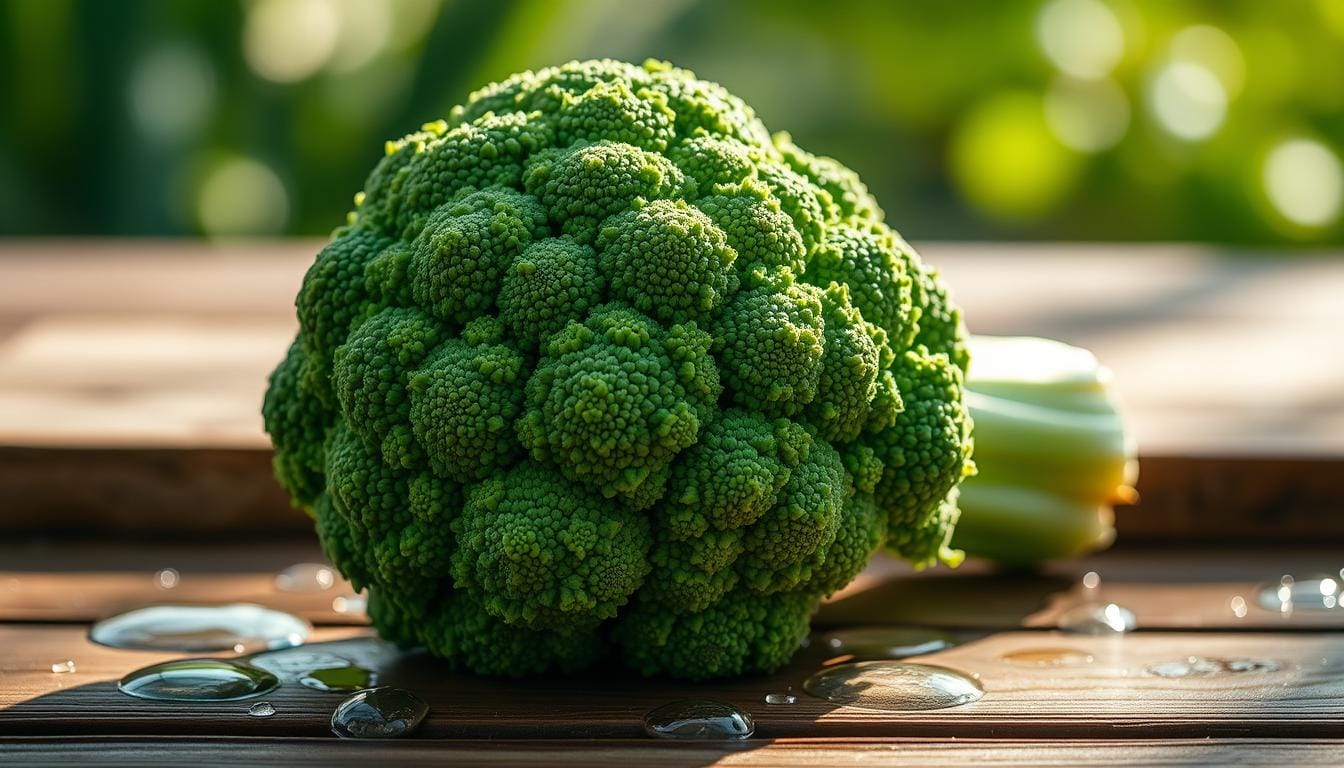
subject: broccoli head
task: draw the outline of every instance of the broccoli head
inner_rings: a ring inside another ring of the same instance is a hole
[[[299,336],[272,375],[262,410],[280,483],[314,519],[326,554],[356,586],[369,590],[371,619],[387,639],[424,648],[464,670],[505,676],[580,669],[610,656],[643,673],[698,679],[768,671],[785,663],[797,648],[819,599],[844,587],[882,547],[916,563],[951,562],[958,484],[970,470],[970,420],[963,400],[966,330],[938,277],[886,223],[876,201],[853,171],[768,132],[749,106],[719,86],[665,64],[601,60],[522,73],[478,91],[446,118],[388,145],[346,221],[316,258],[297,297]]]

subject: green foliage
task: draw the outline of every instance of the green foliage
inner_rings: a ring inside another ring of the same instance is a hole
[[[311,509],[329,558],[358,586],[368,586],[374,623],[390,640],[425,646],[465,670],[512,675],[582,668],[609,652],[643,673],[703,678],[774,670],[796,650],[816,600],[845,586],[883,544],[920,564],[958,559],[947,543],[956,517],[955,488],[969,467],[969,419],[962,399],[963,325],[934,274],[881,220],[881,211],[852,171],[769,135],[749,109],[719,87],[665,65],[597,61],[525,73],[480,91],[446,121],[390,145],[346,226],[319,255],[299,295],[300,336],[273,376],[262,411],[276,448],[276,474],[298,503]]]

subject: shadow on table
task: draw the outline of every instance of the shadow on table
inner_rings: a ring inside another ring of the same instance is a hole
[[[1045,610],[1077,582],[1063,575],[1018,571],[987,570],[975,573],[941,571],[923,574],[913,578],[883,579],[863,588],[848,590],[842,598],[825,603],[814,620],[814,626],[825,627],[864,625],[913,625],[955,629],[992,630],[1015,629],[1026,625],[1028,618]]]

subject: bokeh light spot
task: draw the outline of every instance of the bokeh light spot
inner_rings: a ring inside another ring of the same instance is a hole
[[[329,60],[336,48],[340,30],[340,20],[335,5],[327,0],[258,0],[248,5],[243,32],[243,50],[248,64],[259,76],[278,82],[298,82],[314,74]]]
[[[1204,65],[1189,61],[1175,60],[1164,65],[1152,80],[1149,91],[1150,107],[1161,126],[1176,138],[1192,141],[1204,139],[1216,132],[1224,120],[1227,109],[1227,94],[1221,81]]]
[[[267,165],[253,158],[237,156],[219,161],[209,168],[197,190],[196,201],[197,216],[202,230],[209,236],[255,235],[274,234],[282,231],[287,221],[289,208],[288,194],[279,178]]]
[[[333,54],[327,62],[327,69],[337,72],[348,72],[360,69],[375,59],[388,45],[392,35],[394,2],[368,2],[364,0],[334,0],[337,13],[338,32]]]
[[[1112,147],[1124,137],[1130,122],[1129,102],[1121,88],[1109,79],[1082,80],[1061,76],[1053,81],[1045,96],[1045,116],[1051,131],[1066,146],[1082,152],[1098,152]]]
[[[128,92],[129,110],[136,125],[145,134],[160,140],[180,139],[197,131],[203,124],[214,104],[216,89],[215,71],[198,47],[181,43],[168,43],[152,49],[136,62],[130,75]]]
[[[1338,156],[1328,147],[1318,141],[1302,138],[1284,140],[1266,155],[1263,171],[1263,181],[1266,194],[1276,211],[1292,224],[1307,228],[1321,228],[1329,225],[1339,218],[1344,200],[1344,169]]]
[[[1036,22],[1037,39],[1045,55],[1063,72],[1077,78],[1099,78],[1108,75],[1123,56],[1125,43],[1123,28],[1113,11],[1101,0],[1052,0],[1041,9]]]
[[[1240,48],[1233,38],[1221,29],[1207,25],[1197,25],[1183,29],[1173,37],[1170,46],[1171,57],[1175,60],[1194,62],[1204,66],[1220,80],[1230,101],[1241,93],[1245,78],[1245,62]]]
[[[1001,219],[1026,220],[1038,218],[1051,210],[1066,196],[1079,174],[1080,156],[1059,142],[1046,123],[1041,96],[1028,92],[1004,92],[983,102],[961,120],[952,139],[950,163],[953,177],[966,199],[985,214]]]

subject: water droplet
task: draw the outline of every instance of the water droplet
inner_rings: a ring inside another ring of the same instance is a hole
[[[67,674],[76,672],[76,662],[72,659],[50,664],[51,672],[57,674]]]
[[[276,709],[268,702],[259,702],[249,707],[248,714],[253,717],[266,718],[276,715]]]
[[[165,568],[156,572],[154,579],[157,586],[162,589],[173,589],[180,583],[180,574],[175,568]]]
[[[846,655],[851,659],[897,659],[933,653],[950,648],[958,644],[958,640],[949,634],[930,629],[914,627],[860,627],[828,633],[824,639],[827,648],[835,654]]]
[[[1224,659],[1190,656],[1182,660],[1162,662],[1150,665],[1144,669],[1146,674],[1165,678],[1206,677],[1231,673],[1263,673],[1277,671],[1280,667],[1278,662],[1267,659]]]
[[[298,680],[304,686],[318,690],[332,692],[347,692],[368,688],[376,684],[377,676],[375,672],[347,662],[337,665],[310,669],[299,676]]]
[[[274,582],[276,589],[286,592],[299,592],[299,593],[324,591],[332,588],[336,581],[335,571],[329,566],[317,563],[297,563],[286,568],[276,575]]]
[[[794,695],[786,693],[769,693],[764,697],[765,702],[770,705],[790,705],[796,703],[797,699]]]
[[[749,738],[754,732],[754,722],[749,714],[730,703],[708,700],[680,700],[656,708],[647,713],[643,722],[645,732],[654,737],[687,740],[741,740]]]
[[[814,674],[804,682],[804,691],[830,702],[878,711],[901,712],[931,710],[964,705],[978,700],[984,696],[984,689],[977,681],[962,673],[942,667],[891,661],[866,661],[832,667]]]
[[[332,604],[332,610],[337,613],[358,615],[366,613],[367,605],[367,600],[365,596],[361,594],[356,594],[345,596],[339,596],[333,599]]]
[[[1260,585],[1256,601],[1261,607],[1288,615],[1295,610],[1328,610],[1337,608],[1340,603],[1341,594],[1340,581],[1332,576],[1322,575],[1314,575],[1298,579],[1290,575],[1283,575],[1278,581]]]
[[[358,692],[342,701],[331,716],[331,730],[337,735],[344,738],[393,738],[410,732],[420,725],[428,712],[428,705],[416,695],[403,689],[391,687],[379,687]]]
[[[156,605],[130,611],[98,622],[90,630],[90,639],[99,644],[119,648],[197,652],[229,650],[238,651],[236,647],[268,649],[285,648],[303,644],[312,629],[309,623],[293,615],[256,605],[239,603],[213,606],[197,605]]]
[[[1080,650],[1065,648],[1033,648],[1014,651],[1004,654],[1001,658],[1005,661],[1017,664],[1040,666],[1081,666],[1092,663],[1095,659],[1092,655]]]
[[[128,695],[145,699],[185,701],[225,701],[243,699],[264,694],[276,688],[280,684],[275,675],[256,667],[232,661],[217,659],[185,659],[165,662],[149,666],[127,674],[118,682],[118,689]]]
[[[1057,625],[1060,630],[1074,634],[1098,635],[1127,633],[1134,630],[1137,625],[1136,618],[1132,611],[1114,603],[1084,603],[1075,606],[1062,613],[1057,620]]]
[[[1245,618],[1248,612],[1248,608],[1247,603],[1244,597],[1240,595],[1234,595],[1229,601],[1229,607],[1231,611],[1236,618]]]
[[[1088,571],[1082,578],[1081,582],[1084,589],[1089,590],[1094,590],[1099,587],[1101,580],[1099,574],[1095,571]]]

